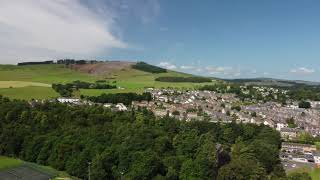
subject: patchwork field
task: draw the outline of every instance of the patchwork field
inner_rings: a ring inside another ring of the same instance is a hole
[[[164,73],[154,74],[130,68],[131,63],[126,63],[108,62],[98,66],[89,65],[82,67],[77,66],[71,69],[62,65],[55,64],[49,65],[29,65],[25,66],[5,65],[0,65],[0,95],[6,96],[10,98],[23,99],[43,99],[54,98],[60,96],[51,87],[51,83],[68,83],[77,80],[89,82],[94,82],[98,80],[105,80],[120,87],[117,89],[99,90],[97,89],[81,89],[77,95],[99,95],[102,93],[110,93],[133,92],[141,93],[147,87],[154,87],[158,88],[165,87],[171,87],[183,89],[190,88],[194,88],[201,85],[210,84],[212,83],[171,83],[155,81],[155,78],[162,76],[188,77],[193,75],[171,71]]]

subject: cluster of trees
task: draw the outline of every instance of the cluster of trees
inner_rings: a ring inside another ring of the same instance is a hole
[[[311,108],[311,106],[310,102],[305,101],[301,101],[300,103],[299,101],[299,108],[302,108],[307,109]]]
[[[70,84],[52,84],[52,88],[63,97],[71,97],[73,92],[73,86]]]
[[[291,98],[298,101],[303,101],[307,100],[320,101],[320,86],[315,86],[299,85],[295,86],[286,88],[289,90],[289,93],[288,93]]]
[[[18,66],[29,65],[33,65],[48,64],[54,64],[54,61],[41,61],[39,62],[21,62],[17,64]]]
[[[67,59],[59,59],[61,60],[57,60],[57,64],[67,64],[65,65],[74,64],[95,64],[100,62],[104,62],[103,61],[91,60],[83,60]]]
[[[70,83],[74,88],[79,89],[116,89],[117,87],[116,85],[112,85],[104,83],[107,81],[96,81],[95,83],[91,83],[77,80],[78,81],[72,81],[74,82]]]
[[[104,62],[103,61],[91,60],[83,60],[67,59],[60,59],[56,61],[56,64],[63,64],[67,65],[72,64],[95,64],[100,62]],[[48,61],[32,62],[21,62],[16,65],[20,66],[27,65],[31,65],[48,64],[55,64],[55,61],[54,61],[50,60],[52,61]]]
[[[184,82],[199,83],[212,82],[212,79],[204,77],[177,77],[165,76],[163,77],[159,77],[155,79],[156,81],[167,82]]]
[[[91,96],[83,97],[90,101],[97,103],[114,103],[112,104],[122,103],[126,105],[131,105],[132,103],[132,101],[150,101],[152,100],[152,96],[151,93],[147,92],[147,93],[140,94],[134,93],[122,93],[110,94],[106,94],[104,93],[98,96]]]
[[[62,84],[52,84],[52,88],[57,92],[63,97],[71,97],[74,89],[78,90],[79,89],[116,89],[117,87],[116,85],[112,85],[105,83],[107,81],[101,80],[97,81],[94,83],[85,82],[77,80],[78,81],[73,81],[72,83]]]
[[[91,162],[91,178],[96,180],[115,179],[169,179],[173,180],[182,179],[208,179],[229,180],[233,179],[242,180],[255,179],[263,180],[272,179],[283,180],[287,178],[279,160],[280,134],[267,126],[259,126],[252,124],[222,124],[203,121],[193,121],[189,122],[181,121],[167,117],[157,119],[151,112],[144,109],[128,112],[113,112],[100,106],[70,106],[63,104],[46,102],[42,104],[37,104],[32,107],[25,101],[16,100],[12,101],[6,98],[0,97],[0,155],[20,158],[24,160],[50,166],[67,172],[71,175],[86,179],[88,174],[88,162]],[[302,174],[298,174],[291,179],[296,179]]]
[[[153,73],[166,73],[167,71],[166,69],[151,65],[144,62],[137,62],[136,64],[132,65],[132,68],[143,71]]]

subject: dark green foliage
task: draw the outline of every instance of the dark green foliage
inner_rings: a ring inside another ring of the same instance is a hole
[[[289,128],[296,128],[297,126],[295,123],[295,122],[294,118],[290,118],[286,120],[286,124],[287,123]]]
[[[132,68],[143,71],[153,73],[166,73],[167,71],[166,69],[151,65],[144,62],[139,62],[134,65],[132,65]]]
[[[112,104],[122,103],[126,105],[131,105],[132,101],[144,101],[142,100],[148,101],[152,100],[152,97],[150,93],[137,94],[135,93],[119,93],[115,94],[102,94],[99,96],[93,96],[85,97],[89,100],[93,102],[100,103],[114,103]]]
[[[52,88],[63,97],[71,97],[72,95],[73,89],[71,88],[73,88],[72,84],[65,84],[67,85],[59,84],[52,84]]]
[[[114,89],[118,87],[116,85],[112,85],[103,83],[100,83],[104,81],[98,81],[95,83],[84,82],[78,80],[71,83],[63,84],[52,84],[52,88],[57,92],[63,97],[71,97],[74,89],[110,89]]]
[[[166,117],[158,119],[150,112],[144,109],[131,112],[113,112],[109,109],[105,109],[100,106],[69,106],[64,104],[52,103],[36,104],[32,109],[26,101],[11,101],[0,96],[0,154],[15,157],[53,167],[67,172],[82,179],[86,179],[88,172],[88,162],[92,162],[91,167],[92,179],[167,179],[265,179],[269,174],[280,178],[284,176],[278,156],[278,150],[280,143],[280,135],[269,127],[249,124],[245,125],[236,123],[222,124],[200,121],[186,122]]]
[[[308,173],[302,172],[304,173],[293,173],[288,176],[288,180],[312,180],[312,179]]]
[[[199,83],[212,82],[212,79],[203,77],[180,77],[162,76],[164,77],[159,77],[155,79],[155,81],[168,82],[184,82]]]
[[[72,83],[71,83],[74,88],[79,89],[113,89],[117,88],[117,86],[108,84],[106,84],[106,81],[100,80],[98,81],[95,82],[97,83],[92,83],[80,81],[75,81]]]
[[[16,65],[20,66],[29,65],[33,65],[48,64],[54,64],[54,62],[52,61],[44,61],[40,62],[21,62]]]
[[[310,102],[302,101],[299,103],[299,108],[303,108],[307,109],[311,108],[311,106]]]
[[[231,110],[234,110],[241,111],[241,107],[239,106],[233,106],[232,105]]]

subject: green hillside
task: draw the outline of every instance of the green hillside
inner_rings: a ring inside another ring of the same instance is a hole
[[[42,99],[58,97],[59,96],[51,87],[51,83],[66,83],[78,80],[89,82],[95,82],[93,81],[104,79],[120,87],[120,89],[81,89],[80,92],[74,93],[78,96],[83,95],[98,95],[102,93],[138,92],[138,93],[142,92],[145,87],[154,87],[158,88],[163,87],[188,88],[193,88],[197,86],[210,83],[175,83],[155,81],[156,78],[163,76],[184,77],[189,77],[193,75],[171,71],[167,71],[166,73],[152,73],[130,68],[125,68],[117,71],[107,72],[98,75],[94,75],[87,73],[73,70],[62,65],[54,64],[50,64],[48,65],[28,65],[24,66],[6,65],[0,65],[0,94],[11,98],[26,99]]]

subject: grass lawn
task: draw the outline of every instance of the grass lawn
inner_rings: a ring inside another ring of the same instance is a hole
[[[47,87],[51,87],[51,84],[40,83],[36,82],[20,81],[0,81],[0,88],[8,88],[13,87],[11,88],[25,87],[30,86]]]
[[[2,156],[0,156],[0,170],[3,170],[16,167],[21,165],[23,162],[20,160],[6,157]]]
[[[288,174],[296,172],[305,172],[309,174],[312,178],[312,180],[320,180],[320,169],[312,169],[305,167],[306,168],[302,168],[294,170],[289,172]]]
[[[34,163],[26,162],[25,162],[21,160],[7,157],[3,156],[0,156],[0,171],[3,170],[9,169],[21,166],[22,165],[32,167],[32,168],[45,173],[54,175],[58,176],[54,179],[66,179],[64,180],[71,179],[78,179],[73,177],[72,177],[66,173],[61,171],[59,171],[51,167],[47,166],[42,166]]]
[[[51,87],[44,87],[26,86],[28,87],[12,88],[0,88],[0,95],[14,99],[22,99],[26,100],[35,99],[43,99],[59,97],[59,94],[54,91]]]
[[[310,174],[313,180],[320,180],[320,169],[316,169],[312,171],[311,170]]]

